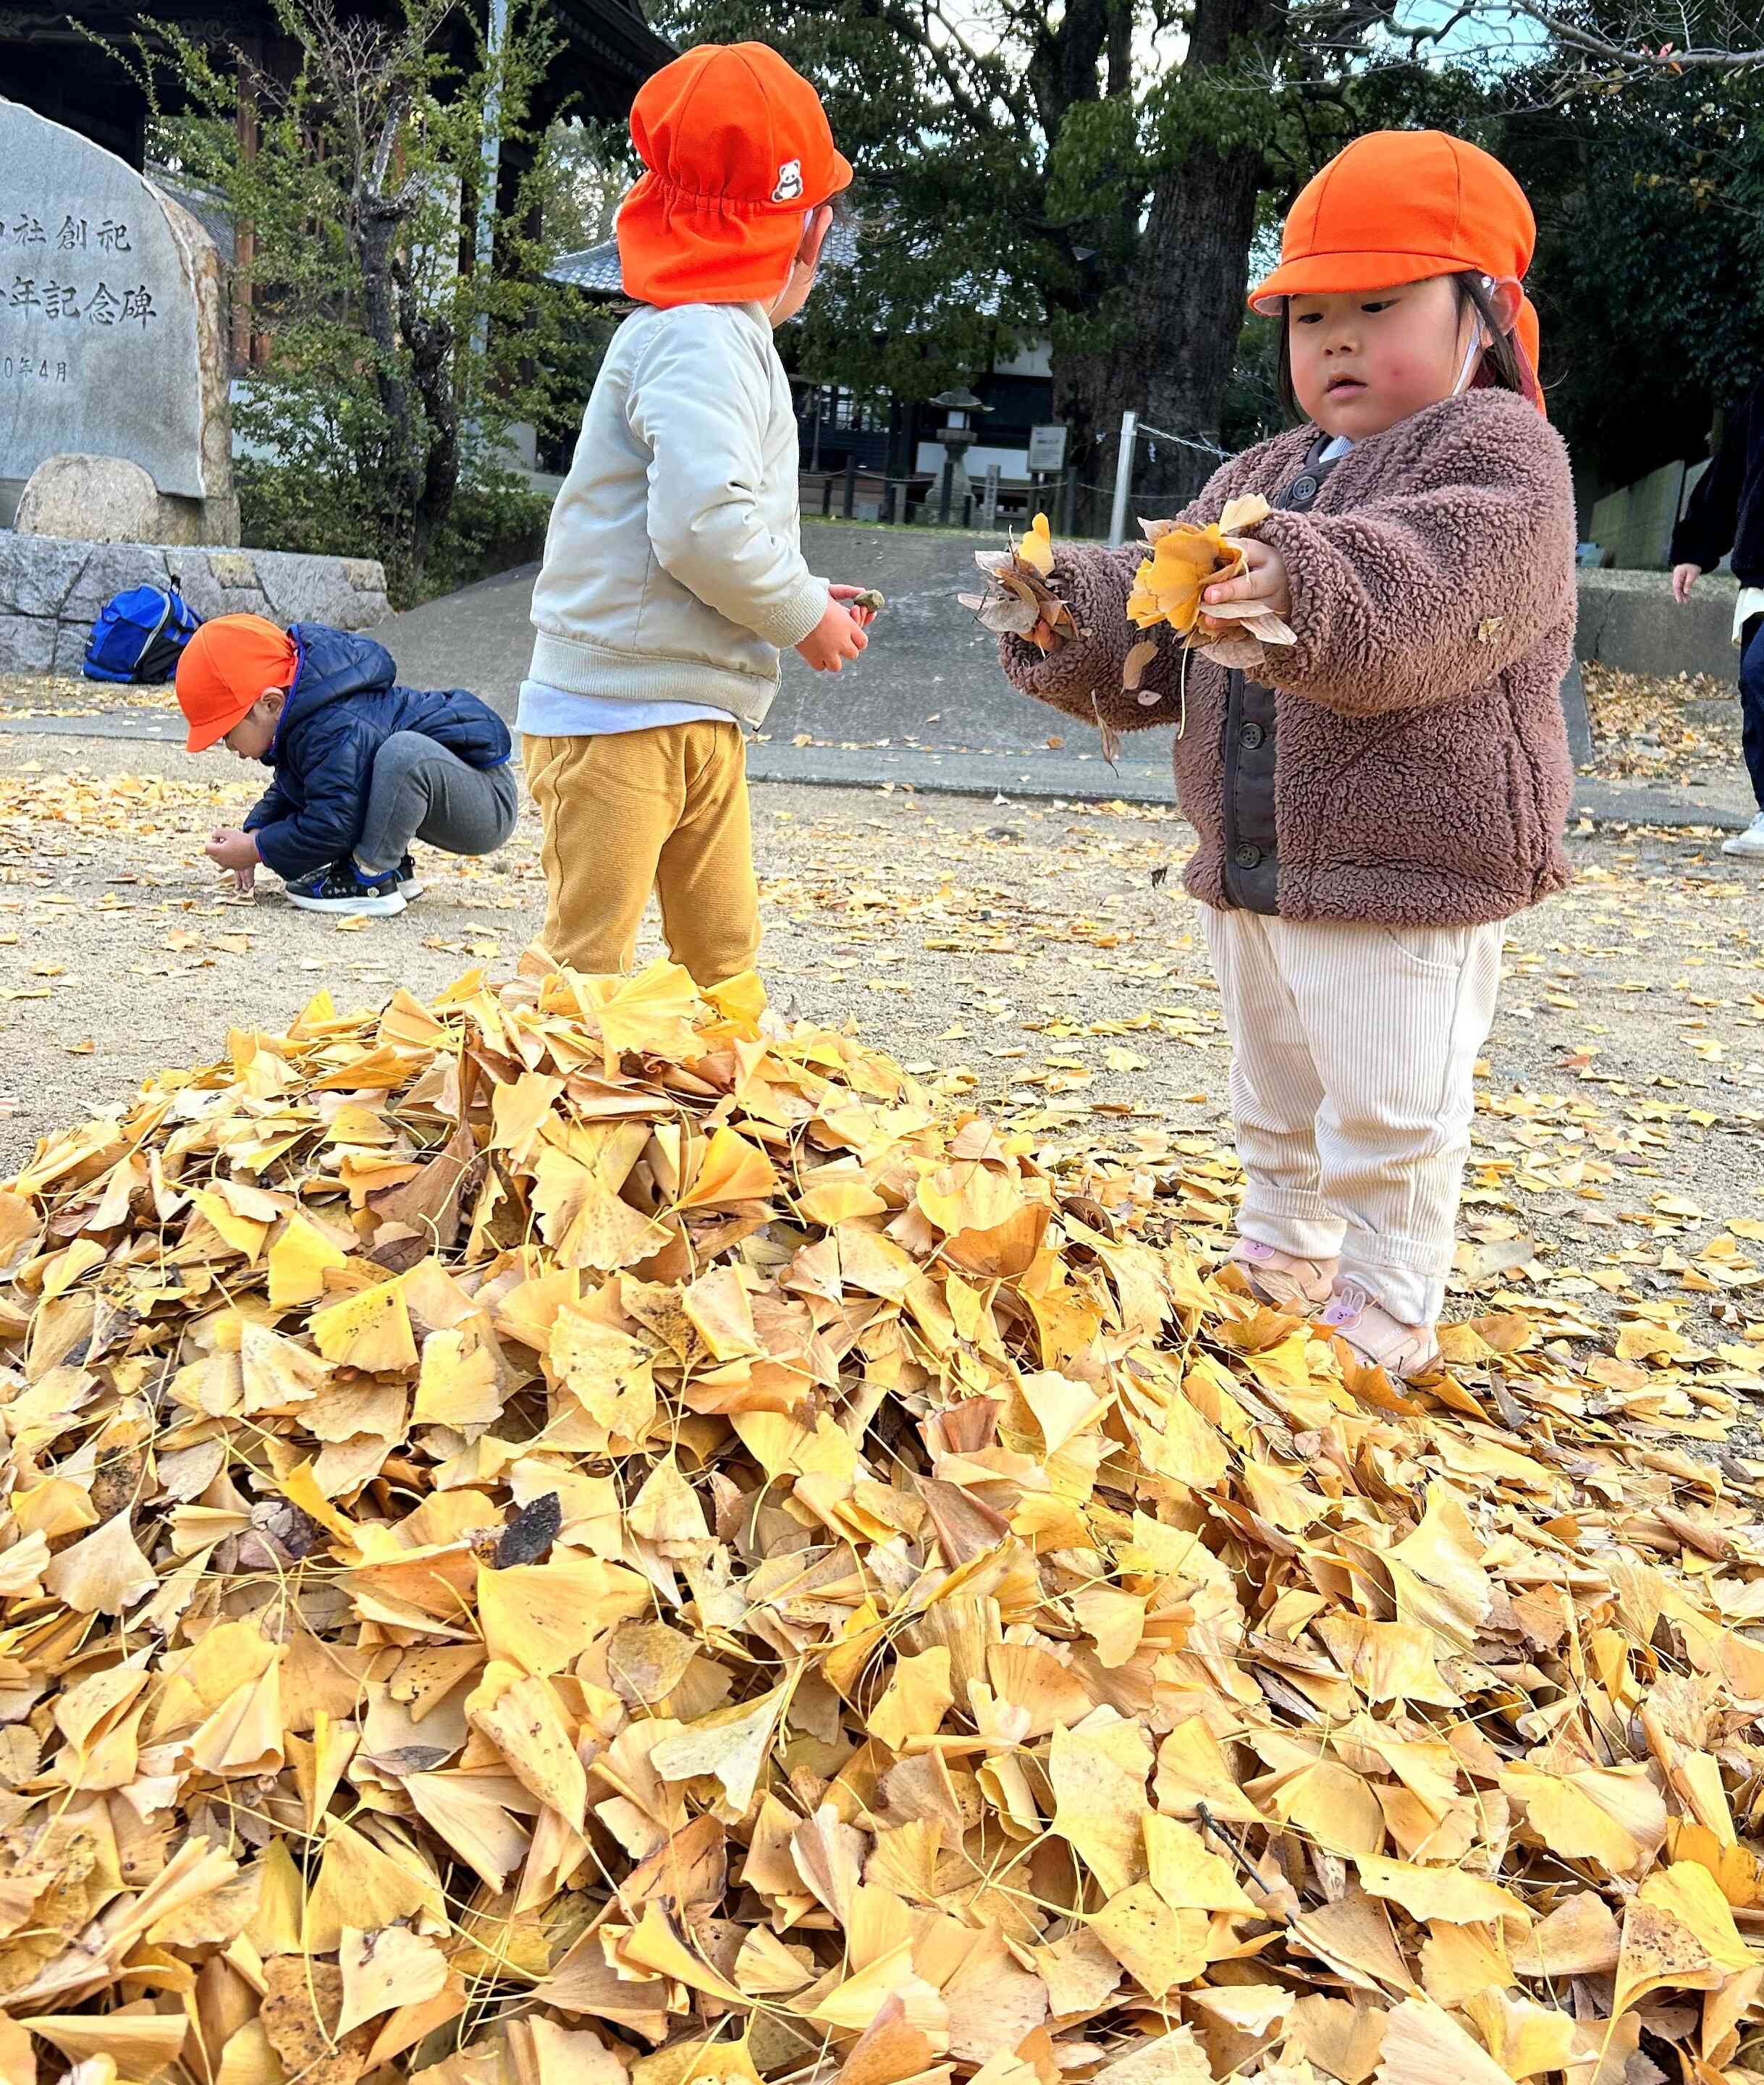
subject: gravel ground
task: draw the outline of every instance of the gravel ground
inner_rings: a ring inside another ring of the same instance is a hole
[[[1223,1104],[1227,1057],[1192,907],[1178,886],[1189,834],[1172,813],[771,787],[754,793],[767,924],[765,970],[778,1000],[806,1017],[855,1024],[950,1097],[999,1114],[1055,1158],[1094,1145],[1137,1151],[1182,1179],[1180,1212],[1204,1232],[1221,1229],[1235,1186]],[[1579,881],[1569,894],[1513,923],[1502,1009],[1486,1055],[1460,1247],[1460,1310],[1545,1309],[1562,1325],[1640,1314],[1720,1341],[1764,1316],[1764,1276],[1749,1265],[1764,1225],[1764,926],[1758,878],[1694,835],[1586,832],[1570,843]],[[399,919],[340,923],[291,909],[271,888],[241,902],[199,853],[208,830],[243,814],[251,781],[222,757],[198,763],[168,748],[15,736],[0,739],[0,1176],[16,1167],[40,1136],[121,1102],[143,1074],[221,1054],[231,1025],[278,1030],[321,986],[345,1006],[380,1002],[400,983],[422,994],[475,964],[508,964],[539,924],[543,893],[531,815],[503,856],[484,864],[425,856],[430,893]]]

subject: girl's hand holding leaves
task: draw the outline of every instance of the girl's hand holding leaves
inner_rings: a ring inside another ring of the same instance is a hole
[[[1054,556],[1047,516],[1037,513],[1029,531],[1005,552],[976,552],[975,562],[988,580],[984,593],[959,595],[961,604],[975,612],[983,627],[997,634],[1014,635],[1034,646],[1044,656],[1058,649],[1076,632],[1070,610],[1052,590],[1050,582]]]
[[[1284,563],[1275,550],[1256,542],[1235,540],[1235,532],[1253,526],[1271,512],[1265,499],[1252,494],[1227,502],[1217,522],[1203,526],[1162,521],[1141,522],[1152,554],[1141,564],[1127,605],[1128,618],[1142,629],[1167,623],[1195,649],[1248,635],[1267,643],[1290,644],[1297,639],[1283,617],[1290,605]]]

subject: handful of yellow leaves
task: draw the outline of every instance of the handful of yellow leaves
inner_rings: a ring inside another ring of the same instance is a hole
[[[236,1030],[219,1061],[159,1074],[128,1107],[46,1140],[0,1197],[0,2080],[6,2085],[1754,2085],[1764,1976],[1764,1642],[1758,1463],[1694,1461],[1678,1442],[1719,1439],[1736,1410],[1721,1356],[1685,1350],[1654,1371],[1571,1351],[1592,1332],[1566,1302],[1447,1329],[1447,1369],[1400,1392],[1327,1337],[1205,1275],[1145,1169],[1097,1158],[1054,1177],[976,1114],[941,1114],[898,1065],[848,1034],[776,1021],[750,977],[702,995],[673,966],[589,979],[528,959],[517,978],[345,1013],[321,993],[283,1034]]]
[[[1075,627],[1069,609],[1052,590],[1049,581],[1055,555],[1047,515],[1035,514],[1030,529],[1005,552],[976,552],[974,561],[988,580],[984,593],[959,595],[959,603],[976,614],[983,626],[993,633],[1017,635],[1046,655],[1062,647]]]
[[[1208,585],[1241,575],[1247,569],[1246,552],[1233,535],[1264,519],[1271,510],[1265,498],[1252,494],[1228,501],[1218,521],[1204,526],[1154,520],[1141,524],[1153,551],[1138,568],[1126,609],[1129,618],[1141,629],[1168,624],[1191,646],[1217,642],[1232,633],[1233,626],[1266,643],[1289,644],[1297,640],[1285,621],[1252,602],[1203,605],[1202,596]]]

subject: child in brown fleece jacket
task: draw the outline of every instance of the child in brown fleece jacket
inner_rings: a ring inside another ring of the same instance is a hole
[[[1260,492],[1275,510],[1242,533],[1248,571],[1207,589],[1202,607],[1252,601],[1290,625],[1291,645],[1231,635],[1184,659],[1170,631],[1135,693],[1123,691],[1124,655],[1139,637],[1124,613],[1142,551],[1063,549],[1052,574],[1079,635],[1045,659],[1018,638],[1001,639],[1001,662],[1017,686],[1075,716],[1128,729],[1184,720],[1173,750],[1180,805],[1200,837],[1185,879],[1203,914],[1231,1038],[1233,1127],[1248,1182],[1234,1255],[1259,1297],[1287,1308],[1315,1306],[1361,1358],[1406,1378],[1432,1368],[1473,1102],[1473,1066],[1495,1009],[1503,921],[1568,881],[1560,839],[1573,778],[1558,698],[1575,618],[1573,507],[1566,452],[1544,417],[1535,372],[1536,319],[1520,287],[1535,236],[1531,210],[1505,168],[1471,145],[1436,132],[1378,133],[1351,144],[1303,191],[1286,225],[1282,265],[1251,301],[1282,316],[1284,388],[1307,423],[1224,465],[1180,520],[1214,522],[1229,499]]]

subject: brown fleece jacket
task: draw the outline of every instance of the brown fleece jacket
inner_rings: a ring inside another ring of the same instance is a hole
[[[1282,917],[1459,925],[1503,919],[1566,885],[1569,873],[1559,840],[1573,785],[1558,691],[1571,654],[1575,609],[1574,515],[1568,461],[1562,440],[1529,404],[1505,392],[1479,389],[1434,406],[1355,446],[1330,469],[1309,512],[1273,513],[1249,532],[1279,550],[1290,575],[1292,647],[1237,642],[1226,655],[1275,693],[1274,811]],[[1082,635],[1045,660],[1014,637],[1001,639],[1001,660],[1014,686],[1073,716],[1127,730],[1176,722],[1183,659],[1168,630],[1137,695],[1121,690],[1124,654],[1141,634],[1126,622],[1124,607],[1144,549],[1062,548],[1052,575]],[[1178,800],[1201,839],[1184,879],[1196,898],[1226,906],[1224,733],[1231,675],[1198,652],[1187,660],[1186,728],[1173,746]],[[1299,474],[1319,436],[1308,427],[1275,438],[1222,465],[1181,520],[1213,520],[1230,497],[1252,492],[1277,500]]]

